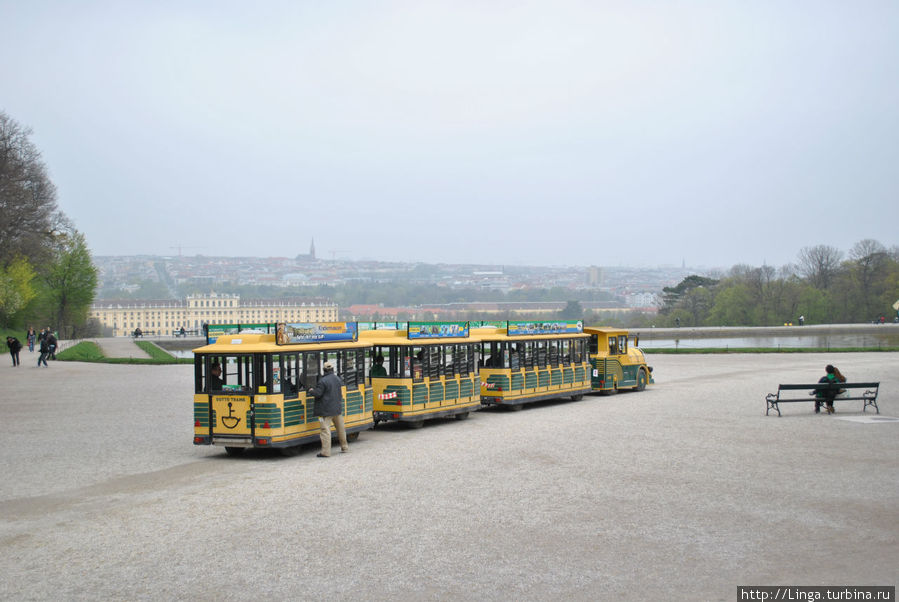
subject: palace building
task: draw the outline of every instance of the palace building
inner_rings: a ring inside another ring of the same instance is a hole
[[[146,334],[173,335],[182,328],[195,334],[202,334],[203,324],[244,324],[286,322],[330,322],[338,320],[338,306],[324,299],[313,299],[241,300],[239,295],[219,294],[213,293],[206,295],[192,295],[183,300],[155,300],[97,301],[91,307],[90,316],[98,321],[104,328],[112,330],[112,336],[128,336],[138,327]]]

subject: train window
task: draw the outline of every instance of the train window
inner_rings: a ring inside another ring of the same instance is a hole
[[[303,370],[301,373],[301,386],[308,388],[313,388],[317,384],[318,378],[321,372],[321,354],[318,352],[308,352],[303,354]]]
[[[376,377],[397,376],[397,360],[398,354],[391,352],[396,348],[375,346],[370,353],[370,366],[368,371],[369,377]]]
[[[512,370],[519,370],[521,366],[520,345],[509,343],[509,368]]]
[[[582,338],[577,340],[573,341],[572,356],[572,361],[575,363],[579,363],[583,362],[585,342]]]
[[[546,341],[536,341],[536,358],[537,366],[542,368],[546,367],[547,363],[547,346]]]
[[[278,355],[273,355],[273,368],[278,371],[274,374],[272,393],[282,392],[285,399],[293,398],[297,397],[299,393],[300,363],[301,355],[297,353],[280,355],[280,367],[278,360]]]
[[[433,345],[428,348],[429,361],[427,373],[429,377],[434,379],[439,378],[443,372],[443,360],[442,345]]]
[[[528,341],[523,343],[524,347],[524,366],[529,369],[533,368],[535,364],[534,357],[534,341]]]
[[[356,380],[357,384],[363,384],[366,372],[366,355],[364,349],[356,349],[351,353],[354,353],[356,357]]]
[[[593,334],[589,338],[589,352],[592,354],[598,354],[598,335]]]
[[[457,345],[444,345],[444,374],[447,376],[454,376],[456,373],[456,367]]]
[[[245,392],[250,391],[253,385],[253,356],[247,355],[207,355],[200,358],[202,363],[199,367],[199,379],[200,386],[198,392],[233,391]]]
[[[419,381],[423,380],[426,370],[426,365],[428,358],[424,348],[419,346],[412,347],[411,364],[412,377],[413,381]]]
[[[559,364],[559,341],[547,341],[548,355],[548,365],[555,366]]]
[[[466,367],[467,361],[467,345],[453,345],[452,362],[452,370],[454,375],[463,374],[467,373]]]
[[[256,367],[258,393],[263,394],[274,393],[275,382],[278,382],[279,393],[280,391],[280,355],[265,354],[257,357],[258,363]],[[275,373],[278,375],[276,379]]]
[[[617,355],[618,351],[617,337],[609,337],[608,341],[609,347],[609,355]]]
[[[354,387],[358,384],[356,381],[356,357],[355,350],[346,350],[339,353],[340,360],[339,363],[339,374],[344,383],[348,387]]]
[[[406,347],[389,347],[389,354],[386,358],[389,364],[387,368],[389,376],[400,378],[411,378],[411,361],[410,348]]]
[[[483,366],[487,368],[503,368],[502,343],[495,341],[483,342],[481,354],[483,358]]]
[[[618,347],[619,345],[619,353],[623,354],[627,354],[628,344],[628,340],[626,335],[622,335],[618,337],[619,342]]]

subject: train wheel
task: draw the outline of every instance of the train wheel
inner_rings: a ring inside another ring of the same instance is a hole
[[[637,384],[636,391],[643,391],[646,386],[647,379],[645,371],[642,368],[638,370]]]
[[[359,431],[347,434],[347,440],[350,441],[354,441],[358,440],[360,434]]]
[[[466,412],[462,412],[455,415],[455,419],[458,420],[464,420],[468,418],[470,413]]]
[[[225,450],[228,455],[234,457],[241,456],[244,452],[246,448],[240,447],[225,446]]]
[[[505,406],[510,410],[508,411],[518,411],[522,409],[522,404],[513,404]]]
[[[416,421],[412,421],[406,422],[407,428],[412,429],[418,429],[422,427],[424,423],[424,420],[418,420]]]
[[[572,396],[571,395],[571,400],[574,401],[579,401],[583,399],[583,394],[577,394]]]

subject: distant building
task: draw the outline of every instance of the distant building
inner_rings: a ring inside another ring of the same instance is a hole
[[[320,299],[241,300],[239,295],[218,294],[213,293],[206,295],[192,295],[183,300],[136,300],[116,301],[110,300],[94,302],[89,315],[98,320],[101,325],[112,330],[112,336],[129,336],[137,327],[146,332],[161,335],[171,335],[183,328],[189,331],[201,331],[203,324],[269,323],[280,322],[317,322],[338,321],[338,308],[336,304]]]
[[[587,269],[586,278],[586,282],[587,286],[592,287],[598,287],[602,284],[603,280],[603,273],[602,268],[595,266],[591,266]]]
[[[314,240],[314,237],[311,241],[309,252],[308,254],[299,254],[296,256],[296,260],[302,262],[314,262],[316,259]]]
[[[653,307],[658,305],[658,297],[655,293],[644,292],[627,295],[626,299],[628,307],[639,308]]]

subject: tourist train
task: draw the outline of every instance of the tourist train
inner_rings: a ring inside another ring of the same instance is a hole
[[[654,380],[636,338],[630,339],[626,330],[583,326],[582,321],[512,321],[504,322],[435,322],[373,323],[341,322],[208,325],[206,345],[194,350],[194,444],[223,446],[231,456],[250,448],[276,448],[287,454],[296,453],[301,445],[319,440],[319,423],[314,414],[314,398],[308,392],[323,374],[323,364],[330,362],[343,382],[345,426],[350,441],[381,422],[396,421],[417,429],[425,420],[450,417],[461,420],[484,406],[501,406],[518,411],[524,404],[553,399],[581,400],[588,393],[610,394],[629,389],[641,391]]]

